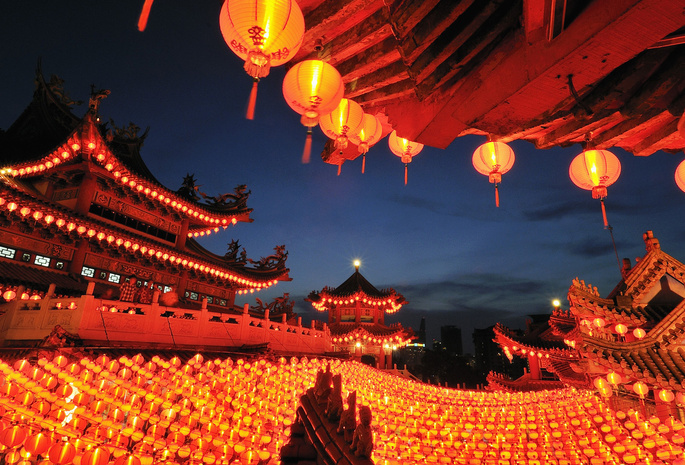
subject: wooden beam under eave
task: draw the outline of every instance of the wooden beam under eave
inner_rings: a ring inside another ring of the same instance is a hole
[[[671,117],[671,120],[657,129],[651,134],[641,139],[633,148],[633,154],[637,156],[649,156],[657,151],[670,146],[671,139],[680,138],[677,127],[678,119]]]
[[[673,117],[669,113],[662,110],[653,110],[646,114],[635,118],[625,119],[612,127],[598,134],[594,134],[592,140],[595,147],[599,149],[609,149],[615,146],[631,151],[633,146],[638,143],[639,137],[644,136],[650,125],[663,125]],[[619,115],[621,113],[615,112]]]
[[[400,50],[406,63],[412,64],[417,58],[423,52],[471,6],[475,0],[463,0],[458,2],[450,1],[445,1],[441,2],[434,8],[410,31],[402,36],[400,46]]]
[[[356,98],[355,101],[361,105],[365,109],[377,106],[389,102],[397,102],[401,104],[408,99],[415,98],[413,81],[407,78],[406,80],[398,82],[362,95]],[[390,120],[390,124],[394,126],[393,122]]]
[[[384,7],[384,0],[327,0],[305,16],[306,31],[302,46],[294,58],[294,62],[300,61],[312,53],[318,40],[325,44],[370,17],[378,10]]]
[[[387,39],[369,48],[363,52],[353,56],[337,65],[336,68],[341,75],[345,83],[348,83],[372,73],[393,63],[400,62],[401,58],[400,54],[396,47],[396,40],[392,37],[388,37]]]
[[[354,26],[332,40],[328,42],[324,43],[324,50],[322,54],[329,57],[328,63],[334,66],[343,61],[355,55],[362,53],[366,49],[381,42],[387,38],[392,36],[392,28],[388,21],[388,14],[386,9],[382,8],[374,13],[372,16]]]
[[[391,21],[396,32],[399,38],[403,38],[437,5],[442,2],[439,0],[425,0],[421,1],[411,0],[401,0],[392,6]],[[441,0],[444,2],[449,0]],[[456,2],[460,0],[452,0]]]
[[[379,89],[401,81],[408,80],[409,75],[404,65],[401,61],[397,61],[372,73],[367,74],[346,84],[345,89],[345,97],[353,99],[362,95]]]
[[[475,35],[469,38],[459,49],[436,68],[433,73],[417,84],[417,94],[419,98],[423,98],[450,81],[454,82],[463,78],[480,65],[499,44],[508,37],[513,37],[511,32],[518,22],[517,17],[505,17],[504,21],[498,21],[491,27],[481,26],[485,31],[484,35]]]
[[[582,119],[571,117],[566,123],[559,126],[550,131],[536,141],[536,147],[542,149],[551,148],[555,146],[563,146],[570,143],[575,143],[576,140],[584,140],[586,136],[591,136],[594,131],[601,127],[606,127],[608,121],[613,120],[616,122],[615,112],[605,112],[603,116],[596,115],[594,119]]]
[[[497,9],[499,4],[488,2],[484,4],[476,2],[462,14],[441,33],[415,60],[410,62],[410,74],[415,77],[417,84],[422,81],[451,56],[456,53],[469,40],[479,40],[482,33],[481,27]]]

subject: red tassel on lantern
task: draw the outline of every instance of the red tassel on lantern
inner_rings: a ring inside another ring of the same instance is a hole
[[[145,30],[149,16],[152,4],[154,0],[145,0],[139,19],[138,24],[138,28],[141,32]]]
[[[404,180],[404,184],[407,185],[408,179],[408,164],[405,164]]]
[[[365,152],[363,155],[362,165],[362,169],[361,171],[363,175],[365,171]]]
[[[495,184],[495,193],[496,207],[499,207],[500,205],[499,197],[498,184]]]
[[[303,153],[302,158],[302,164],[306,164],[310,162],[311,151],[312,141],[312,129],[310,126],[307,131],[307,134]]]
[[[254,120],[254,115],[256,103],[258,85],[259,79],[254,77],[253,81],[253,85],[250,94],[246,115],[246,119],[250,120]]]

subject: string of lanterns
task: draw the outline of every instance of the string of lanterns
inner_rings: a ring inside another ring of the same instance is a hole
[[[283,94],[288,105],[301,116],[301,122],[308,130],[301,162],[308,163],[310,159],[313,127],[319,124],[326,135],[335,141],[335,148],[341,154],[351,140],[363,155],[362,174],[365,168],[366,153],[382,136],[382,127],[375,115],[366,115],[357,103],[344,98],[344,85],[340,73],[331,65],[321,60],[310,59],[297,63],[287,72],[283,84]],[[304,41],[305,27],[302,11],[295,0],[226,0],[221,8],[219,22],[223,37],[230,49],[245,62],[244,69],[253,79],[247,114],[247,119],[253,119],[259,79],[267,76],[271,67],[287,63],[297,52]],[[617,180],[620,174],[620,161],[609,151],[588,149],[574,159],[569,170],[571,179],[578,187],[592,191],[593,197],[601,200],[605,229],[608,225],[604,202],[607,192],[606,188]],[[495,188],[495,204],[499,207],[499,185],[502,176],[512,168],[515,158],[513,150],[506,143],[489,141],[476,149],[472,158],[473,166],[478,172],[487,176]],[[407,166],[424,145],[399,137],[394,130],[389,139],[390,150],[405,164],[405,185],[407,182]],[[138,24],[139,30],[144,31],[153,1],[145,0]],[[676,185],[685,192],[685,160],[675,170]],[[336,158],[340,166],[347,158],[341,156]]]

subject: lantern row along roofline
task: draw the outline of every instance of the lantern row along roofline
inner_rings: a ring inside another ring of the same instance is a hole
[[[171,207],[179,214],[201,224],[207,225],[207,229],[200,231],[189,232],[187,237],[196,237],[218,232],[219,227],[227,228],[229,224],[235,225],[238,221],[249,222],[249,209],[241,212],[224,213],[210,212],[197,203],[179,199],[176,193],[161,185],[132,173],[117,157],[109,148],[95,127],[95,123],[86,118],[80,127],[74,130],[67,140],[49,154],[36,161],[7,166],[0,170],[0,175],[16,178],[26,178],[39,174],[47,173],[59,165],[76,159],[80,154],[88,156],[107,171],[120,183],[130,189],[144,195],[164,207]]]
[[[390,335],[386,336],[376,336],[370,333],[363,328],[358,327],[353,331],[343,335],[331,337],[332,342],[336,344],[354,344],[358,342],[367,342],[377,344],[382,344],[386,348],[399,348],[404,347],[412,342],[410,338],[405,339],[401,336],[402,331],[401,329]]]
[[[373,298],[361,293],[357,293],[351,296],[345,298],[339,297],[333,297],[326,293],[321,293],[320,296],[321,300],[318,302],[311,301],[312,305],[317,311],[322,312],[328,311],[332,309],[332,306],[356,304],[358,302],[369,305],[381,307],[387,314],[392,314],[398,312],[403,305],[402,303],[397,303],[391,298]]]
[[[126,233],[115,231],[100,224],[86,219],[74,220],[59,210],[39,204],[36,200],[20,199],[15,195],[6,193],[0,196],[0,210],[18,213],[25,222],[31,219],[40,224],[47,227],[53,224],[63,232],[68,234],[74,231],[81,237],[99,241],[101,245],[116,249],[122,247],[126,250],[134,253],[139,252],[151,260],[156,260],[163,264],[174,265],[190,270],[194,270],[209,276],[240,285],[243,289],[238,289],[238,294],[246,293],[268,288],[277,283],[279,279],[271,279],[263,282],[246,278],[235,272],[231,272],[217,265],[203,261],[174,249],[145,241]]]
[[[574,350],[559,347],[545,348],[536,347],[517,340],[512,337],[509,329],[498,323],[493,329],[498,340],[508,359],[510,355],[534,356],[550,358],[550,356],[559,357],[564,357],[577,358]]]
[[[569,291],[567,298],[569,302],[571,312],[578,318],[585,318],[589,317],[593,318],[600,317],[608,318],[619,323],[627,323],[644,325],[647,321],[644,316],[634,312],[632,307],[628,308],[615,305],[611,299],[605,299],[589,295],[581,290],[572,286]]]

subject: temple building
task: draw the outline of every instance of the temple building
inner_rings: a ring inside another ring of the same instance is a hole
[[[677,405],[685,405],[685,353],[683,349],[685,310],[685,265],[663,251],[651,230],[643,234],[647,253],[633,266],[629,259],[624,259],[622,272],[623,278],[607,297],[601,297],[597,289],[581,280],[574,279],[568,293],[569,309],[555,308],[544,324],[520,337],[500,324],[495,327],[496,340],[509,358],[517,356],[527,358],[530,372],[516,381],[492,373],[489,378],[491,388],[514,391],[551,388],[562,385],[599,390],[603,395],[646,400],[662,409],[672,408],[674,399]]]
[[[193,345],[218,347],[276,343],[280,348],[325,351],[323,337],[308,346],[296,341],[302,335],[315,339],[308,328],[287,329],[285,313],[276,323],[269,320],[269,311],[256,312],[235,306],[235,295],[255,292],[289,280],[285,246],[275,247],[275,253],[256,261],[249,258],[234,239],[223,257],[201,247],[196,238],[220,232],[240,222],[251,222],[247,187],[241,184],[234,192],[212,197],[198,191],[194,176],[187,175],[180,190],[170,190],[155,179],[141,158],[140,150],[147,133],[139,134],[138,127],[119,128],[102,123],[98,107],[109,91],[92,91],[88,108],[80,118],[72,110],[76,103],[68,98],[58,77],[46,81],[38,69],[34,96],[28,107],[6,131],[0,132],[0,284],[5,304],[0,320],[0,339],[4,345],[27,345],[46,339],[58,325],[62,332],[85,343]]]
[[[328,324],[331,334],[333,352],[346,352],[353,355],[355,360],[361,360],[364,355],[373,357],[378,368],[392,369],[392,352],[410,342],[413,337],[413,332],[398,323],[389,326],[385,324],[385,314],[396,313],[407,302],[404,297],[393,289],[377,290],[359,271],[360,262],[355,260],[355,272],[344,282],[336,288],[324,287],[320,292],[312,291],[307,299],[318,312],[328,311]]]

